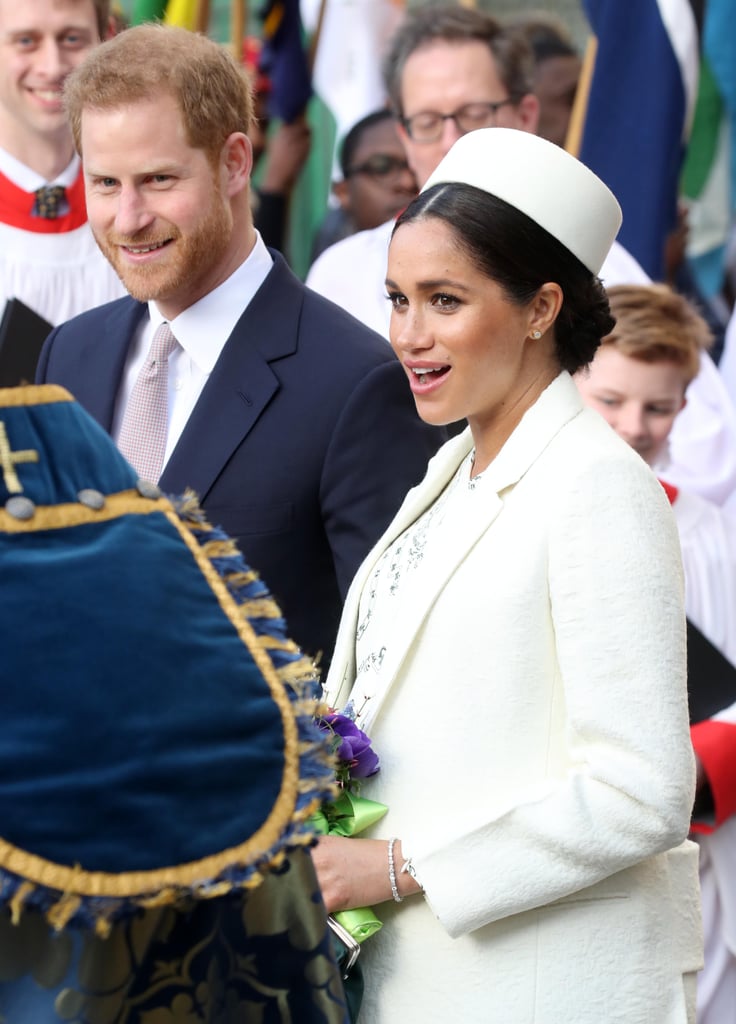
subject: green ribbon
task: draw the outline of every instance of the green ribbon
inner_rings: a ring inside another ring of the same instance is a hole
[[[382,927],[382,922],[376,917],[372,908],[364,907],[339,912],[333,915],[358,943],[362,943],[366,939],[378,932]]]
[[[312,822],[316,830],[321,834],[348,837],[358,834],[377,822],[384,816],[389,808],[384,804],[364,798],[343,790],[337,800],[324,804],[312,817]]]
[[[322,835],[336,835],[348,837],[358,834],[380,820],[388,810],[387,805],[364,798],[343,790],[337,800],[322,805],[320,809],[312,815],[312,823],[316,831]],[[357,908],[339,912],[333,915],[359,944],[377,932],[383,926],[371,908]]]

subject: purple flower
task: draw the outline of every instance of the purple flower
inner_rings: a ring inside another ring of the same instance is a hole
[[[349,718],[339,713],[330,713],[318,720],[319,727],[331,733],[336,741],[335,752],[343,772],[339,773],[346,775],[348,780],[352,778],[359,779],[374,775],[379,769],[379,758],[372,749],[369,737]]]

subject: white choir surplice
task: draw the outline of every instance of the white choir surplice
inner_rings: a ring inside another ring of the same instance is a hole
[[[0,220],[0,315],[8,299],[16,297],[54,326],[86,310],[125,295],[126,291],[117,275],[98,248],[84,213],[80,212],[77,219],[83,221],[71,230],[55,232],[31,230]],[[40,176],[20,163],[4,151],[0,149],[0,192],[4,180],[28,193],[30,204],[34,190],[46,183]],[[80,160],[75,156],[69,166],[52,183],[72,188],[79,182]]]

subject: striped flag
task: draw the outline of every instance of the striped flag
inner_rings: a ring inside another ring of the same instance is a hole
[[[598,43],[583,129],[580,158],[608,184],[621,204],[624,217],[619,239],[655,281],[664,274],[664,244],[666,236],[675,225],[680,176],[693,117],[699,72],[698,5],[692,0],[638,0],[635,4],[618,0],[584,0],[584,7]]]
[[[199,0],[134,0],[130,21],[132,25],[153,21],[163,21],[168,24],[192,30],[197,29],[199,13]]]
[[[290,123],[303,113],[312,94],[311,79],[303,37],[299,0],[267,0],[259,13],[263,23],[262,37],[263,41],[259,62],[259,70],[269,78],[271,85],[269,96],[269,114]]]
[[[187,29],[191,31],[196,31],[199,24],[200,11],[199,10],[200,5],[199,0],[168,0],[166,7],[164,20],[165,24]]]
[[[708,0],[703,31],[703,52],[696,115],[682,179],[682,190],[690,204],[688,254],[699,285],[704,294],[714,296],[720,292],[724,279],[724,261],[726,245],[736,209],[736,32],[733,21],[735,12],[733,0]]]
[[[362,117],[386,104],[386,92],[382,76],[382,60],[391,36],[405,13],[403,3],[398,0],[329,0],[323,7],[323,19],[317,47],[314,68],[314,88],[335,119],[338,141]]]

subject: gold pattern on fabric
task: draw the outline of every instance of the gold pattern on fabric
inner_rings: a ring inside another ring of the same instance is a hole
[[[108,937],[52,932],[38,913],[28,913],[15,925],[0,911],[0,983],[32,979],[40,1020],[82,1024],[239,1024],[267,1019],[282,1024],[300,1024],[294,1011],[302,1010],[310,1020],[333,1024],[344,1021],[338,975],[323,950],[324,912],[304,862],[308,853],[293,856],[287,873],[266,878],[262,886],[235,901],[203,907],[148,909],[114,925]],[[30,1024],[35,1018],[24,1005],[2,1017],[3,1024]],[[306,991],[299,1006],[290,1006],[290,991],[296,983]],[[273,965],[275,947],[284,966]]]

